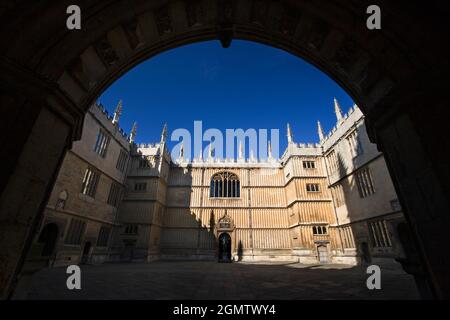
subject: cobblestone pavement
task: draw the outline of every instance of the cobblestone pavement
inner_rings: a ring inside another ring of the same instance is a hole
[[[69,291],[66,287],[66,268],[45,269],[35,274],[27,291],[20,296],[30,299],[216,299],[220,300],[229,299],[419,299],[413,278],[395,267],[382,268],[381,290],[368,290],[366,286],[367,275],[365,268],[340,265],[325,265],[277,264],[255,264],[241,263],[223,264],[212,262],[171,262],[160,261],[148,263],[122,264],[107,264],[96,266],[82,266],[81,290]]]

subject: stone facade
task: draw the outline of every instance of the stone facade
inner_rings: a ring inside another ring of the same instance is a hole
[[[67,152],[45,212],[45,217],[28,260],[53,265],[80,263],[101,263],[105,261],[149,261],[157,259],[217,259],[219,248],[219,236],[228,234],[231,241],[231,256],[233,261],[295,261],[303,263],[346,263],[350,264],[391,262],[403,255],[396,231],[396,225],[404,220],[383,156],[368,139],[362,113],[355,104],[345,116],[335,100],[336,125],[327,136],[318,123],[320,144],[296,144],[288,128],[288,146],[280,159],[246,159],[240,154],[236,160],[224,160],[212,158],[187,160],[183,157],[172,159],[166,146],[167,132],[166,126],[157,144],[137,144],[133,143],[135,128],[128,139],[117,125],[121,109],[119,105],[113,118],[108,116],[101,106],[93,105],[85,119],[82,139]],[[239,196],[215,197],[211,180],[217,173],[233,175],[238,181]],[[45,229],[50,223],[57,226],[56,246],[49,256],[42,256],[47,238]],[[86,195],[84,185],[88,167],[99,174],[94,194]],[[108,137],[104,156],[97,147],[100,131]],[[73,221],[78,221],[78,229],[70,226]]]
[[[130,144],[127,137],[124,133],[101,106],[94,105],[89,110],[85,117],[81,140],[75,142],[70,150],[66,153],[48,202],[45,211],[45,217],[40,227],[40,232],[35,238],[34,243],[27,257],[26,268],[33,270],[46,265],[61,265],[76,264],[88,261],[94,263],[101,263],[107,261],[109,256],[109,243],[113,228],[120,226],[117,220],[117,209],[126,178],[126,166],[130,151]],[[87,188],[86,182],[89,172],[95,172],[98,178],[92,180],[92,189]]]

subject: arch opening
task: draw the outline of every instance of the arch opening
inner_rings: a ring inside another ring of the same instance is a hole
[[[303,1],[293,4],[282,1],[272,6],[265,2],[265,14],[258,14],[251,1],[233,2],[224,1],[216,6],[202,8],[203,2],[190,3],[181,1],[176,3],[169,2],[157,7],[153,4],[132,5],[127,8],[103,2],[89,8],[86,14],[85,31],[75,34],[60,30],[58,21],[41,16],[43,8],[30,7],[27,16],[36,17],[28,22],[14,21],[14,7],[2,11],[2,36],[9,45],[3,52],[1,79],[5,94],[1,97],[9,106],[6,117],[18,120],[13,124],[5,124],[5,148],[9,150],[2,172],[1,190],[3,195],[0,210],[6,217],[28,210],[32,227],[24,226],[16,237],[28,240],[26,245],[20,244],[20,248],[29,248],[40,219],[39,211],[46,189],[53,183],[64,151],[80,136],[83,114],[99,94],[111,83],[132,66],[156,53],[182,44],[220,36],[226,46],[232,37],[269,43],[303,57],[326,72],[348,92],[366,115],[371,139],[386,153],[389,169],[394,175],[401,202],[408,208],[408,221],[411,225],[421,258],[438,297],[448,296],[448,254],[438,250],[436,244],[438,235],[445,235],[449,223],[444,213],[448,211],[448,182],[443,178],[448,176],[448,165],[441,162],[438,150],[448,149],[448,142],[435,137],[445,136],[445,125],[437,115],[445,112],[448,75],[448,47],[439,48],[440,40],[448,38],[448,34],[441,31],[440,18],[433,22],[428,17],[415,26],[423,32],[413,33],[403,23],[424,15],[423,10],[440,11],[435,4],[428,9],[391,10],[399,28],[384,30],[378,33],[371,33],[363,28],[356,28],[352,22],[361,20],[357,12],[365,12],[362,4],[341,5],[325,8],[320,4],[311,4]],[[11,178],[14,174],[22,181],[48,181],[38,191],[24,188],[20,192]],[[16,271],[15,262],[6,266],[4,283],[0,283],[3,296],[7,295]],[[2,254],[18,262],[25,253],[2,244]],[[38,148],[25,144],[35,132],[43,132],[45,144]],[[48,12],[59,11],[65,3],[46,4]],[[43,162],[35,162],[30,149],[43,149],[38,156]],[[11,199],[28,199],[29,208],[23,208]],[[42,22],[42,32],[36,36],[34,25],[36,21]],[[20,178],[17,171],[28,164],[30,169]],[[426,196],[427,185],[433,185],[433,196]],[[420,181],[410,181],[406,176],[420,176]],[[431,106],[426,114],[422,111],[425,105]],[[47,127],[48,123],[54,124],[50,133]],[[22,119],[18,116],[20,112],[28,115]],[[105,21],[104,25],[98,27],[98,21]],[[418,48],[417,44],[421,39],[423,44]],[[19,29],[22,36],[16,37]],[[422,79],[431,79],[426,84]]]
[[[231,237],[228,233],[221,233],[218,239],[218,261],[220,262],[229,263],[232,261],[231,248],[232,244]]]
[[[58,235],[58,229],[57,225],[53,223],[48,223],[42,230],[39,236],[38,241],[43,247],[41,252],[41,256],[50,258],[53,254],[56,246]]]

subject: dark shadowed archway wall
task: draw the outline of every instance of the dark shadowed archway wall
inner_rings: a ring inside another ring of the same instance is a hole
[[[449,150],[444,113],[448,108],[448,37],[446,23],[449,12],[446,2],[433,2],[426,5],[415,5],[408,1],[377,1],[382,10],[382,30],[370,31],[366,27],[368,1],[210,0],[145,1],[141,0],[22,1],[6,0],[0,6],[0,85],[2,165],[0,171],[0,290],[4,299],[10,294],[36,228],[65,151],[80,136],[83,114],[102,91],[129,69],[159,52],[197,41],[219,39],[225,48],[234,39],[252,40],[283,49],[314,64],[340,84],[352,97],[365,114],[371,138],[384,153],[421,256],[422,267],[428,276],[436,297],[449,297],[449,252],[441,249],[450,247],[450,239],[447,235],[449,224],[448,184],[449,168],[448,158],[442,158],[442,150]],[[66,7],[76,3],[82,8],[82,31],[66,30]]]

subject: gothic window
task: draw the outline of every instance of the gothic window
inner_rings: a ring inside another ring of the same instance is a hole
[[[117,182],[112,182],[111,184],[108,198],[107,203],[112,206],[116,207],[118,206],[121,192],[121,188],[120,184],[116,183]]]
[[[327,230],[326,226],[313,226],[313,234],[316,235],[325,235],[327,234]]]
[[[134,187],[134,191],[139,192],[145,192],[147,189],[147,183],[143,182],[138,182],[140,183],[135,183]]]
[[[318,184],[312,183],[314,184],[306,184],[307,193],[308,192],[320,192],[320,189],[319,184]]]
[[[362,154],[363,152],[362,146],[358,135],[358,131],[356,129],[350,133],[347,137],[347,141],[348,141],[351,152],[354,157],[356,157]]]
[[[86,222],[76,219],[72,219],[65,239],[65,244],[72,245],[80,245],[81,243],[82,238],[84,234],[86,226]]]
[[[335,201],[335,203],[336,207],[340,207],[345,204],[345,199],[343,190],[343,186],[340,184],[336,184],[335,186],[331,187],[332,195]]]
[[[240,182],[238,178],[235,174],[228,172],[221,172],[216,174],[211,178],[210,187],[210,198],[240,198]]]
[[[105,158],[108,146],[110,141],[110,137],[108,135],[104,130],[100,129],[97,135],[97,139],[95,144],[94,147],[94,152],[95,152],[101,156],[103,158]]]
[[[360,170],[356,173],[356,183],[358,188],[359,194],[361,198],[364,198],[371,195],[375,193],[375,191],[372,176],[369,167],[367,167]]]
[[[120,152],[116,166],[116,167],[120,172],[124,172],[124,171],[128,157],[128,155],[126,151],[122,150],[120,150]]]
[[[100,176],[100,174],[96,172],[91,168],[87,168],[89,169],[86,169],[85,174],[83,180],[81,193],[89,196],[93,198],[95,195],[96,190],[97,186]]]
[[[308,169],[314,169],[315,167],[315,161],[303,161],[303,168]]]
[[[375,221],[369,222],[369,228],[371,241],[373,246],[376,247],[391,247],[392,245],[391,239],[389,234],[386,220],[377,220],[379,221]]]
[[[352,231],[350,226],[346,226],[341,228],[341,235],[344,248],[355,248],[355,245]]]
[[[127,234],[138,234],[138,225],[134,224],[129,224],[125,225],[125,228],[124,233]]]
[[[339,166],[338,158],[336,153],[335,150],[331,150],[326,156],[326,157],[330,171],[330,174],[332,174],[336,172],[338,170]]]
[[[108,227],[103,226],[100,228],[99,235],[97,241],[97,246],[100,247],[107,247],[109,238],[110,230],[112,230]]]

